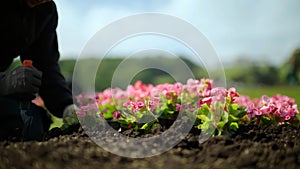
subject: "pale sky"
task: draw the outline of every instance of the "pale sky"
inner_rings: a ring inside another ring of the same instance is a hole
[[[58,9],[59,17],[58,36],[61,55],[62,59],[72,57],[77,58],[84,46],[95,33],[114,21],[130,15],[148,12],[157,12],[172,15],[185,20],[199,29],[207,38],[215,48],[222,62],[228,63],[238,57],[250,57],[256,60],[268,61],[273,64],[280,64],[287,59],[295,48],[300,47],[300,12],[299,8],[300,4],[299,0],[240,0],[227,0],[225,1],[209,0],[127,0],[55,0]],[[161,40],[156,40],[154,46],[153,41],[146,38],[142,39],[125,42],[115,50],[121,52],[139,50],[154,47],[169,50],[173,50],[180,53],[185,53],[184,49],[177,45],[169,45],[174,42],[166,43],[157,43]],[[177,49],[168,49],[173,47]]]

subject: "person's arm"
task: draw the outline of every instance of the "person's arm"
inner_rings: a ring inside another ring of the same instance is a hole
[[[38,35],[38,37],[34,43],[27,52],[21,55],[21,59],[25,59],[29,58],[32,59],[34,67],[43,72],[42,80],[42,84],[40,88],[39,94],[43,99],[48,110],[53,114],[58,117],[62,117],[64,109],[69,105],[73,104],[72,96],[71,92],[67,85],[67,83],[60,71],[60,68],[58,63],[59,57],[58,45],[57,38],[56,30],[58,18],[57,13],[56,7],[54,2],[49,2],[36,7],[36,24],[37,30],[41,29],[41,31]]]

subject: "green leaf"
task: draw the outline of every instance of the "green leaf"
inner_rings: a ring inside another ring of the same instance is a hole
[[[239,106],[238,104],[231,104],[230,107],[232,110],[237,110]]]
[[[109,111],[109,112],[104,113],[103,116],[104,119],[112,119],[113,117],[113,113]]]
[[[237,111],[239,113],[235,115],[237,116],[235,117],[241,118],[245,116],[247,114],[246,109],[245,107],[239,107]]]
[[[210,112],[210,109],[208,105],[207,104],[203,104],[201,108],[199,109],[198,114],[198,115],[202,115],[209,116]]]
[[[209,123],[204,123],[199,125],[198,124],[198,128],[202,130],[206,130],[209,129],[209,125],[210,127]]]
[[[269,125],[273,123],[273,120],[269,117],[265,115],[262,115],[260,119],[260,126]]]
[[[128,124],[130,123],[126,120],[119,120],[117,121],[121,124]]]
[[[266,116],[262,116],[262,118],[261,119],[265,121],[270,121],[271,119],[270,118]]]
[[[100,111],[104,111],[105,110],[110,111],[114,111],[115,110],[115,106],[108,104],[104,105],[103,105],[99,107]]]
[[[139,120],[140,119],[144,116],[144,114],[140,112],[136,112],[136,116]]]
[[[204,123],[210,120],[207,116],[203,115],[197,115],[197,118],[201,120],[202,122],[203,123]]]
[[[222,114],[222,119],[221,120],[227,123],[228,121],[228,112],[224,111]]]
[[[168,116],[174,114],[174,111],[172,111],[167,109],[163,111],[161,116]]]
[[[300,114],[299,112],[296,116],[296,117],[298,120],[299,122],[300,120]]]
[[[141,129],[146,130],[148,130],[150,127],[149,123],[145,123],[141,128]]]
[[[245,108],[241,107],[240,108],[238,104],[231,104],[228,106],[229,114],[231,114],[236,117],[241,118],[246,114]]]
[[[174,111],[167,111],[169,115],[170,114],[174,114]]]
[[[225,110],[222,114],[222,117],[220,122],[218,122],[217,126],[221,128],[222,128],[227,124],[228,120],[228,114]]]
[[[235,122],[239,121],[239,118],[236,117],[231,114],[229,114],[228,119],[229,122]]]
[[[229,126],[231,130],[232,130],[236,131],[239,127],[237,122],[233,122],[229,124],[231,125]]]
[[[224,121],[219,121],[221,122],[218,122],[217,126],[221,128],[223,128],[226,124],[228,122]]]
[[[201,133],[204,133],[202,134],[208,136],[215,135],[215,131],[216,131],[214,127],[211,127],[212,124],[207,123],[204,125],[199,127],[199,126],[197,127],[201,129]]]

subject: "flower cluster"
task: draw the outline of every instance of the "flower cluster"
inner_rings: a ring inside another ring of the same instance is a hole
[[[300,120],[297,119],[297,115],[299,114],[299,111],[294,99],[287,96],[283,96],[278,94],[272,97],[271,97],[264,95],[259,99],[250,100],[249,97],[243,96],[239,97],[238,100],[239,104],[247,108],[247,113],[249,118],[254,119],[258,125],[273,124],[277,124],[292,123],[296,123]]]
[[[117,88],[109,88],[101,92],[92,95],[84,93],[77,97],[77,102],[81,108],[77,113],[78,117],[85,118],[86,116],[99,117],[119,123],[121,127],[133,127],[136,129],[149,129],[150,124],[154,124],[163,118],[171,119],[175,117],[182,112],[188,115],[195,122],[194,126],[204,131],[211,131],[211,129],[216,129],[213,134],[230,134],[231,131],[236,131],[240,124],[246,124],[252,121],[256,121],[258,125],[271,124],[277,124],[299,122],[297,116],[299,112],[294,100],[286,96],[275,95],[271,98],[264,96],[260,99],[251,100],[249,97],[241,96],[237,93],[235,88],[214,87],[213,79],[190,79],[184,84],[180,83],[155,85],[149,84],[144,84],[138,80],[134,85],[130,85],[124,90]]]
[[[220,135],[225,134],[230,135],[232,131],[236,131],[239,127],[240,124],[245,124],[250,120],[244,118],[246,114],[245,107],[242,107],[237,104],[237,99],[240,95],[237,93],[235,88],[226,89],[222,87],[215,87],[205,92],[206,94],[201,96],[198,103],[198,111],[197,116],[200,121],[198,126],[201,130],[213,132],[211,134],[216,135]]]

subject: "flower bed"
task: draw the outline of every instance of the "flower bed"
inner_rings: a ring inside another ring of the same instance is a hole
[[[293,99],[285,96],[276,95],[272,97],[263,96],[259,99],[250,99],[246,96],[240,96],[233,88],[227,89],[214,87],[213,82],[207,78],[201,80],[190,80],[185,84],[166,84],[155,86],[143,84],[139,82],[125,90],[115,89],[108,89],[95,95],[81,94],[77,98],[82,108],[77,113],[80,121],[86,122],[101,118],[106,119],[111,125],[116,127],[121,134],[131,137],[154,137],[166,130],[151,130],[159,125],[174,121],[178,114],[187,114],[195,123],[193,129],[201,132],[210,126],[215,126],[215,135],[224,134],[225,136],[211,137],[204,143],[199,143],[199,133],[190,133],[178,144],[168,151],[156,156],[145,158],[133,159],[116,155],[108,152],[95,143],[78,124],[71,126],[65,129],[59,128],[52,128],[41,141],[20,142],[12,141],[0,141],[1,156],[0,161],[0,168],[46,168],[50,169],[63,168],[97,168],[148,169],[153,168],[166,169],[170,168],[174,169],[189,168],[193,169],[206,168],[237,168],[242,169],[257,168],[262,169],[285,168],[299,168],[300,163],[299,126],[299,114]],[[101,135],[101,139],[111,139],[111,135],[106,135],[107,131],[101,130],[96,135]],[[138,149],[143,149],[147,144],[142,144],[127,150],[132,152]],[[128,148],[128,141],[117,141],[118,146]]]
[[[299,111],[294,99],[287,96],[276,95],[272,97],[267,96],[263,96],[259,99],[251,99],[246,96],[241,96],[237,93],[235,88],[215,87],[212,79],[200,79],[202,80],[189,79],[186,84],[177,83],[173,84],[163,84],[155,86],[150,84],[143,84],[140,80],[133,85],[129,85],[126,90],[115,88],[110,88],[98,93],[91,95],[83,93],[77,97],[77,101],[80,106],[80,110],[76,112],[81,122],[95,121],[98,117],[106,120],[111,124],[117,124],[115,129],[121,128],[139,130],[150,130],[166,119],[174,121],[179,114],[183,114],[190,120],[194,122],[194,127],[203,131],[210,131],[210,129],[214,129],[211,134],[214,135],[230,135],[238,129],[241,124],[246,125],[250,123],[254,123],[259,126],[272,125],[280,125],[285,124],[298,126],[300,119]]]

